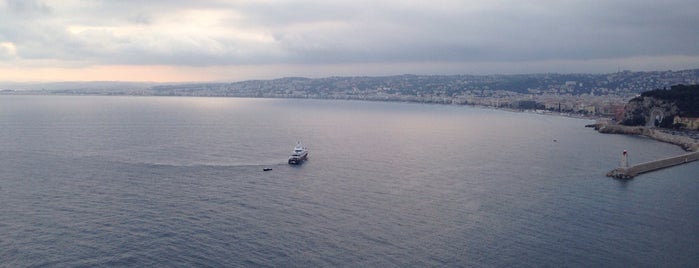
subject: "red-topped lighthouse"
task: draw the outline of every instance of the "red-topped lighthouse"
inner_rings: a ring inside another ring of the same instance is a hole
[[[629,167],[628,160],[628,154],[626,150],[624,150],[622,154],[620,165],[620,167],[625,169]]]

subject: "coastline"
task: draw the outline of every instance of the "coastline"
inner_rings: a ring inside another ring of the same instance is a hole
[[[641,135],[658,141],[668,143],[679,146],[690,154],[677,156],[669,159],[662,159],[636,165],[631,167],[625,168],[620,167],[606,174],[607,176],[618,178],[630,178],[643,173],[680,164],[699,159],[699,131],[685,131],[638,126],[625,126],[614,123],[611,119],[602,117],[575,113],[565,113],[546,110],[516,109],[505,107],[448,103],[399,101],[391,100],[372,100],[342,99],[345,101],[356,101],[379,102],[389,103],[392,102],[454,106],[463,106],[480,109],[500,110],[505,112],[535,114],[538,115],[563,117],[575,119],[596,120],[594,124],[585,125],[585,127],[591,127],[600,133],[609,134]],[[47,96],[65,95],[76,96],[116,96],[114,95],[84,94],[36,94]],[[151,96],[154,97],[199,97],[210,98],[213,96]],[[237,98],[270,99],[269,97],[230,97],[226,96],[225,98]],[[120,96],[149,97],[140,95],[116,95]],[[337,99],[315,99],[318,100],[339,100]],[[290,99],[288,98],[274,98],[277,99]],[[24,94],[11,94],[14,95],[26,95]]]
[[[620,179],[630,179],[641,174],[657,170],[687,163],[699,160],[699,132],[691,131],[675,131],[667,129],[656,128],[640,126],[629,126],[619,125],[609,121],[597,121],[597,123],[585,126],[592,127],[600,133],[609,134],[615,134],[638,135],[647,137],[662,142],[677,145],[689,153],[687,153],[676,156],[640,163],[630,166],[623,164],[607,173],[605,176]]]
[[[609,134],[641,135],[655,140],[680,146],[683,149],[688,152],[695,152],[699,151],[699,140],[694,137],[699,136],[699,133],[675,131],[649,127],[639,126],[626,126],[604,121],[599,121],[596,123],[585,127],[592,127],[600,133]]]
[[[496,110],[518,113],[523,113],[564,117],[577,119],[596,120],[601,120],[607,118],[603,115],[590,115],[567,111],[559,111],[540,109],[523,109],[494,105],[489,105],[481,103],[462,103],[418,100],[405,99],[359,98],[344,98],[281,96],[254,96],[250,95],[230,96],[204,95],[169,95],[147,94],[124,94],[74,93],[43,91],[28,91],[18,92],[20,91],[4,92],[0,91],[0,96],[94,96],[122,96],[145,97],[190,97],[213,98],[231,98],[254,99],[304,99],[315,100],[338,101],[359,101],[389,103],[406,103],[432,105],[460,106],[467,107]]]
[[[431,102],[409,101],[401,100],[359,99],[343,99],[341,100],[356,101],[385,102],[428,104],[466,106],[476,108],[498,110],[517,113],[524,113],[580,119],[597,120],[595,124],[586,125],[586,127],[592,127],[600,133],[611,134],[642,135],[653,139],[662,142],[670,143],[682,147],[685,151],[692,152],[699,151],[699,132],[684,133],[681,131],[677,131],[639,126],[627,126],[616,124],[598,115],[587,115],[578,113],[558,112],[547,110],[518,109],[506,107],[493,106],[478,104],[462,104]],[[131,95],[75,94],[60,94],[45,92],[30,92],[34,94],[12,92],[15,94],[4,94],[0,93],[0,95],[40,95],[51,96],[59,95],[82,96],[133,96],[142,97],[146,96],[165,97],[193,97],[187,96]],[[284,98],[272,97],[268,97],[232,96],[232,98],[246,98],[267,99],[271,98],[286,99],[291,99],[288,97]],[[337,100],[339,99],[317,98],[319,100]],[[197,96],[200,97],[220,97],[218,96]],[[224,98],[231,98],[231,96],[224,96]]]

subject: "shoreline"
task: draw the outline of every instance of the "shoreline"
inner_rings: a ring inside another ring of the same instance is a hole
[[[30,95],[53,96],[124,96],[147,97],[193,97],[216,98],[240,98],[263,99],[305,99],[328,100],[362,101],[375,102],[398,103],[433,104],[433,105],[462,106],[483,109],[500,110],[500,111],[562,117],[574,119],[593,120],[597,122],[584,127],[592,127],[600,133],[609,134],[641,135],[655,140],[680,146],[684,150],[690,152],[695,152],[699,151],[699,131],[688,133],[681,133],[684,131],[679,131],[667,129],[652,128],[641,126],[625,126],[614,123],[609,119],[600,115],[587,115],[579,113],[561,112],[545,110],[518,109],[506,107],[501,107],[478,104],[463,104],[394,100],[364,99],[343,99],[321,98],[267,97],[237,96],[194,96],[172,95],[127,95],[117,94],[113,95],[95,94],[60,94],[44,92],[31,92],[34,94],[20,94],[14,91],[14,94],[4,94],[0,93],[0,95]]]
[[[560,111],[537,109],[521,109],[508,107],[479,104],[463,103],[454,103],[427,101],[388,99],[373,99],[351,98],[325,98],[303,97],[289,97],[267,96],[216,96],[176,95],[168,95],[146,94],[141,95],[133,94],[109,94],[87,93],[66,93],[44,92],[29,91],[25,92],[15,92],[9,93],[0,92],[0,96],[82,96],[129,97],[184,97],[207,98],[230,98],[253,99],[299,99],[329,101],[360,101],[369,102],[392,103],[407,103],[414,104],[437,105],[466,107],[495,110],[517,113],[522,113],[563,117],[576,119],[593,120],[601,120],[610,118],[604,115],[590,115],[568,111]]]
[[[663,129],[640,126],[626,126],[602,121],[596,123],[585,127],[592,127],[600,133],[607,134],[615,134],[638,135],[643,136],[662,142],[673,144],[679,146],[684,150],[688,152],[695,152],[699,151],[699,140],[694,136],[699,136],[699,133],[683,133],[680,131],[675,131]]]
[[[600,133],[607,134],[615,134],[638,135],[647,137],[657,141],[668,143],[679,146],[688,153],[683,154],[650,161],[629,166],[622,165],[608,172],[605,176],[620,179],[630,179],[641,174],[674,166],[692,162],[699,160],[699,132],[691,131],[676,131],[667,129],[638,126],[628,126],[620,125],[607,121],[598,121],[597,123],[585,126],[592,127]]]
[[[619,167],[606,174],[611,177],[628,179],[640,174],[688,162],[688,159],[696,160],[699,155],[699,131],[677,130],[647,127],[643,126],[625,126],[614,123],[611,119],[598,115],[591,116],[586,114],[559,112],[547,110],[517,109],[506,107],[501,107],[475,104],[464,104],[429,102],[387,100],[365,99],[351,99],[297,98],[259,97],[244,96],[240,97],[232,96],[183,96],[179,95],[173,96],[143,95],[113,95],[91,94],[0,94],[1,95],[31,95],[54,96],[123,96],[146,97],[191,97],[214,98],[236,98],[259,99],[309,99],[326,101],[327,100],[357,101],[391,103],[406,103],[451,106],[461,106],[479,109],[497,110],[506,112],[532,114],[536,115],[564,117],[572,119],[593,120],[597,121],[584,127],[591,127],[600,133],[607,134],[614,134],[637,135],[644,136],[660,142],[668,143],[679,146],[684,150],[690,153],[686,156],[680,156],[672,157],[672,160],[664,159],[639,164],[630,168],[625,168]],[[676,159],[685,159],[679,162]],[[664,163],[669,161],[673,164]]]

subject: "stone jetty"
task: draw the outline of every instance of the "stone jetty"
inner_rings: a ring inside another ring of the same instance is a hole
[[[641,174],[665,168],[699,160],[699,152],[693,152],[685,154],[642,163],[634,165],[627,167],[620,167],[613,170],[607,173],[607,176],[616,178],[629,179]]]
[[[626,151],[622,157],[622,162],[619,167],[605,174],[609,177],[629,179],[644,173],[699,160],[699,141],[691,137],[678,135],[674,135],[652,128],[646,127],[617,125],[606,122],[598,122],[587,127],[593,127],[601,133],[638,135],[645,136],[659,141],[674,144],[680,146],[689,153],[684,154],[677,156],[665,158],[629,166],[626,157]]]

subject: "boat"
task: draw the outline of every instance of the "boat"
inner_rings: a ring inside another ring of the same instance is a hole
[[[263,171],[270,171],[273,169],[271,168],[263,168]]]
[[[308,149],[300,144],[300,142],[297,142],[297,144],[294,149],[288,160],[288,164],[296,165],[300,164],[305,160],[307,159],[308,155]]]

